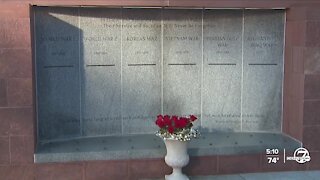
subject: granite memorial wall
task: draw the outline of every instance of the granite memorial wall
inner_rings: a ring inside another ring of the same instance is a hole
[[[35,32],[35,51],[37,95],[38,135],[40,141],[78,137],[154,133],[156,129],[154,122],[156,115],[161,113],[182,115],[195,114],[200,118],[197,125],[205,131],[224,131],[281,132],[282,112],[283,57],[285,10],[237,9],[174,9],[152,8],[87,8],[37,7],[34,12]]]

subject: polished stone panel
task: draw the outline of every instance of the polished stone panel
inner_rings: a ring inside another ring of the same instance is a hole
[[[241,87],[242,65],[242,20],[243,10],[212,10],[204,10],[203,29],[203,81],[202,100],[203,112],[202,127],[210,130],[211,131],[240,131],[241,127],[241,120],[240,116],[241,112]]]
[[[202,10],[175,10],[169,9],[163,11],[163,35],[164,33],[163,42],[163,95],[164,97],[163,110],[165,114],[171,114],[182,115],[195,114],[199,116],[198,124],[200,122],[201,92],[201,78],[202,56]]]
[[[84,136],[147,134],[153,133],[157,128],[154,124],[156,115],[162,113],[166,114],[185,115],[194,114],[200,117],[195,126],[202,126],[202,131],[258,131],[279,132],[281,128],[283,60],[284,10],[193,9],[111,8],[42,8],[35,10],[35,57],[36,61],[39,135],[39,141]]]
[[[121,92],[121,13],[121,9],[80,8],[81,45],[81,54],[80,58],[81,68],[81,98],[82,120],[83,136],[102,135],[121,134]]]
[[[79,99],[80,95],[79,86],[79,35],[77,9],[73,8],[37,8],[35,12],[35,35],[36,55],[37,89],[37,96],[38,104],[37,104],[39,136],[39,140],[48,140],[58,138],[63,138],[77,136],[80,134],[80,103]]]
[[[243,101],[242,112],[243,131],[273,131],[278,132],[281,130],[282,112],[282,94],[283,60],[284,14],[283,10],[245,10],[244,19],[244,36],[243,59]]]
[[[155,117],[161,113],[161,30],[161,9],[123,9],[122,36],[122,74],[123,78],[122,89],[122,104],[123,130],[125,134],[130,133],[136,134],[139,133],[152,133],[156,131],[156,127],[154,124]]]

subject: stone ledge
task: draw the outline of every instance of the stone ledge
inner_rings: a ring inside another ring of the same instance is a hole
[[[165,156],[166,152],[165,146],[161,139],[152,134],[148,134],[144,135],[116,136],[96,137],[84,138],[55,142],[39,143],[34,158],[35,163],[52,162],[65,162],[76,161],[99,160],[141,159],[150,158],[162,158]],[[238,133],[230,132],[228,133],[202,133],[200,138],[191,141],[188,145],[188,151],[190,156],[226,155],[264,153],[267,148],[277,148],[281,151],[284,147],[287,151],[294,151],[296,148],[301,147],[301,143],[284,134],[278,133]]]

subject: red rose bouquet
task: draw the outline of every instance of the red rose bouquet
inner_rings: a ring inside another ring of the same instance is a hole
[[[187,141],[191,139],[192,137],[196,137],[199,135],[198,131],[192,128],[193,126],[193,122],[197,120],[197,116],[191,115],[187,117],[183,117],[164,115],[158,115],[156,120],[155,123],[160,129],[161,130],[157,131],[156,135],[163,138],[164,139],[173,139],[183,141]]]

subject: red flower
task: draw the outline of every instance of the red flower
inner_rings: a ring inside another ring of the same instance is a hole
[[[155,122],[157,126],[158,124],[159,128],[163,128],[165,125],[164,121],[163,120],[163,116],[162,115],[158,115],[157,118],[156,122]]]
[[[166,115],[163,117],[164,124],[168,126],[171,126],[172,124],[172,120],[171,122],[170,116]]]
[[[178,124],[178,120],[179,120],[177,116],[173,116],[172,115],[171,120],[174,124],[176,128],[178,128],[177,125]]]
[[[176,120],[174,124],[174,127],[177,128],[181,128],[181,124],[179,120]]]
[[[183,117],[181,117],[179,121],[180,121],[180,128],[184,128],[189,124],[189,120],[187,118]]]
[[[159,128],[163,128],[165,125],[165,123],[161,120],[163,119],[157,119],[155,123],[156,123],[156,126],[157,124]]]
[[[196,120],[198,118],[196,116],[192,115],[190,115],[190,119],[192,122]]]
[[[157,119],[163,119],[163,117],[160,113],[158,116],[157,114]]]
[[[163,119],[162,115],[158,115],[157,117],[157,121],[163,121]]]
[[[164,115],[164,116],[160,114],[158,115],[156,120],[155,123],[159,128],[163,128],[167,131],[172,134],[177,129],[189,128],[192,127],[192,122],[196,120],[197,118],[196,116],[192,115],[191,114],[188,118],[186,117],[179,117],[175,115],[174,116]]]
[[[178,116],[173,115],[171,118],[173,121],[178,120]]]
[[[180,117],[178,121],[178,119],[175,120],[175,127],[178,128],[184,128],[189,124],[189,120],[188,119],[184,117]]]
[[[174,127],[173,126],[170,126],[168,127],[168,131],[171,135],[174,131]]]

